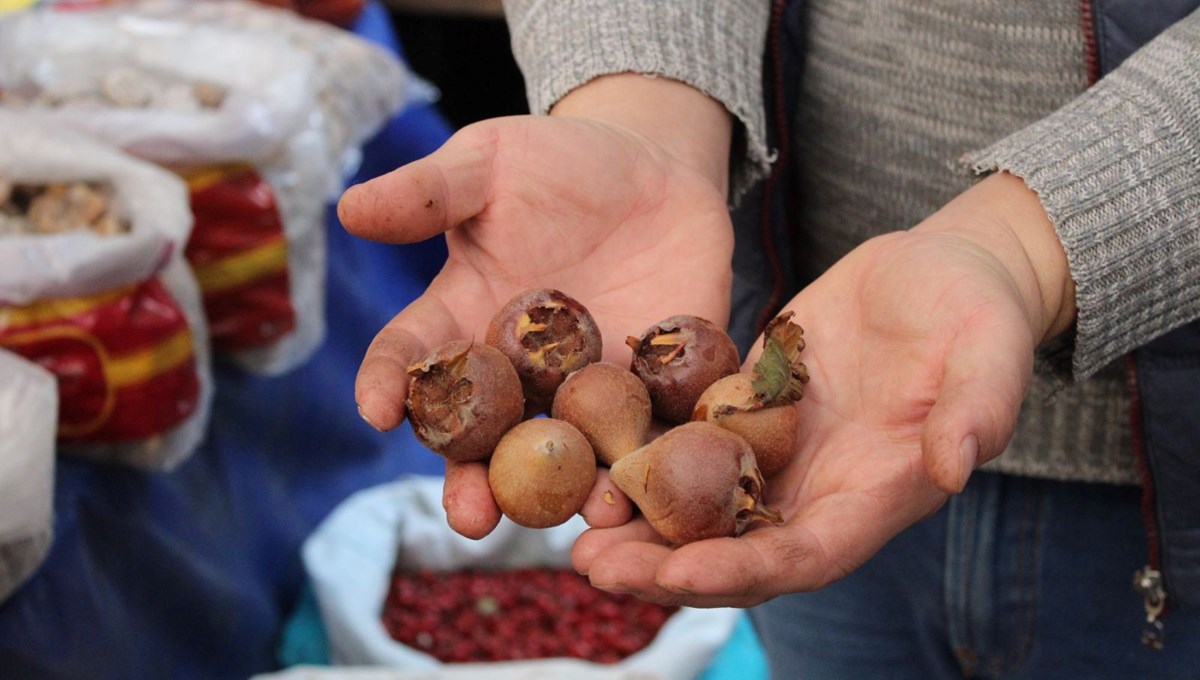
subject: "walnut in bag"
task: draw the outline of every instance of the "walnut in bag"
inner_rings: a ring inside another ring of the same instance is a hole
[[[128,231],[128,225],[117,216],[114,206],[111,186],[95,182],[60,182],[45,184],[19,184],[8,178],[0,170],[0,236],[6,236],[62,233],[74,229],[87,229],[101,236],[106,236]]]
[[[56,376],[59,399],[57,434],[59,452],[151,469],[169,469],[185,459],[199,443],[206,426],[212,391],[206,329],[196,282],[181,256],[191,225],[185,186],[174,175],[78,134],[49,126],[25,115],[0,113],[0,169],[11,189],[4,211],[33,225],[43,218],[29,215],[39,201],[58,196],[56,205],[44,210],[56,221],[52,228],[0,236],[0,346],[41,366]],[[119,226],[113,231],[94,228],[106,218]],[[73,190],[84,197],[74,202],[62,198]]]

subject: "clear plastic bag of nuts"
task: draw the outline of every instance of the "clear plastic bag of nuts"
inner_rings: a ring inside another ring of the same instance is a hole
[[[335,153],[327,116],[317,103],[317,61],[280,35],[246,30],[188,16],[182,10],[149,12],[136,2],[116,8],[70,12],[28,12],[0,18],[0,105],[38,112],[39,116],[82,129],[138,157],[169,167],[188,180],[196,228],[185,252],[202,288],[214,349],[254,374],[278,375],[294,368],[309,358],[324,338],[325,208],[340,179],[340,152]]]
[[[338,172],[330,178],[330,196],[341,194],[343,177],[350,173],[360,159],[359,147],[393,115],[409,103],[432,100],[435,91],[429,84],[417,77],[393,54],[381,47],[322,21],[307,19],[291,11],[249,0],[227,0],[220,2],[191,2],[187,0],[141,0],[129,6],[140,15],[170,18],[281,38],[299,50],[314,57],[316,67],[312,84],[316,92],[317,124],[326,140],[328,161]]]
[[[171,469],[189,456],[201,440],[207,424],[212,388],[206,324],[195,279],[180,253],[192,226],[185,187],[173,174],[70,130],[47,124],[28,115],[0,111],[0,176],[6,196],[0,196],[0,211],[9,222],[23,224],[22,231],[0,235],[0,346],[44,367],[56,376],[59,396],[57,443],[59,452],[89,459],[159,470]]]

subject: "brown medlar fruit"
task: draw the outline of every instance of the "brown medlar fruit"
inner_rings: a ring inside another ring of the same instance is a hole
[[[579,302],[559,291],[551,289],[532,289],[523,292],[510,300],[492,317],[484,342],[502,351],[513,364],[521,381],[529,414],[542,413],[550,408],[555,392],[567,375],[601,358],[602,340],[598,326],[588,310]]]
[[[454,461],[475,461],[487,458],[507,431],[521,420],[524,409],[520,381],[510,361],[495,348],[459,339],[439,347],[421,362],[407,369],[411,379],[406,406],[414,432],[419,441],[434,452]]]
[[[745,438],[754,449],[759,468],[763,475],[770,477],[782,470],[791,459],[796,445],[798,414],[793,404],[803,396],[804,387],[809,379],[806,368],[799,357],[805,346],[802,328],[790,320],[794,314],[788,312],[773,319],[764,330],[763,352],[750,373],[739,373],[722,378],[706,389],[699,399],[692,415],[692,420],[712,422]]]
[[[711,322],[696,316],[677,315],[660,322],[646,330],[640,338],[629,337],[626,342],[634,352],[630,368],[645,384],[651,397],[654,415],[670,422],[681,423],[689,420],[698,398],[708,386],[722,377],[738,372],[740,365],[738,350],[732,340],[724,330]]]
[[[564,523],[582,508],[595,482],[597,465],[593,449],[583,434],[569,423],[551,418],[537,418],[522,422],[505,434],[496,447],[488,468],[488,481],[493,495],[502,512],[517,524],[532,528],[547,528]]]
[[[555,395],[551,412],[553,417],[570,423],[580,430],[592,445],[598,460],[605,465],[611,465],[624,455],[642,446],[646,441],[651,421],[651,406],[649,394],[644,384],[630,371],[615,365],[601,362],[591,364],[569,375]]]
[[[741,535],[754,521],[763,520],[778,524],[782,521],[780,514],[761,503],[763,480],[750,445],[736,434],[708,422],[692,422],[677,427],[619,460],[612,466],[611,475],[614,482],[638,507],[651,525],[663,538],[675,545],[711,538]]]

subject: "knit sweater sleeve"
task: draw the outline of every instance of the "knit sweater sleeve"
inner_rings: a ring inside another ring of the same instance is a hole
[[[731,201],[767,172],[770,158],[767,147],[761,85],[761,68],[769,10],[767,0],[671,0],[667,2],[648,2],[633,0],[504,0],[504,8],[510,30],[514,55],[525,77],[531,112],[541,114],[573,89],[601,75],[630,72],[661,76],[687,83],[721,102],[737,120],[734,149],[731,156],[730,191]]]
[[[1085,378],[1116,357],[1200,316],[1200,14],[1198,10],[1168,29],[1067,106],[987,148],[968,154],[966,160],[977,173],[1006,170],[1021,177],[1037,192],[1062,241],[1076,287],[1077,320],[1068,368],[1077,380]]]

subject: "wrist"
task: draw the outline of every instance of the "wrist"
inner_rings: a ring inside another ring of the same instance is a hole
[[[689,85],[669,78],[630,73],[621,73],[599,77],[571,91],[550,109],[553,116],[585,118],[619,126],[656,145],[712,182],[723,196],[727,196],[730,149],[733,123],[732,117],[721,103]]]
[[[1075,289],[1066,254],[1052,222],[1046,213],[1036,193],[1018,177],[1006,172],[1000,172],[989,176],[956,198],[915,229],[949,232],[962,237],[985,249],[1003,265],[1012,278],[1025,306],[1035,342],[1041,344],[1059,335],[1071,326],[1075,317]]]

